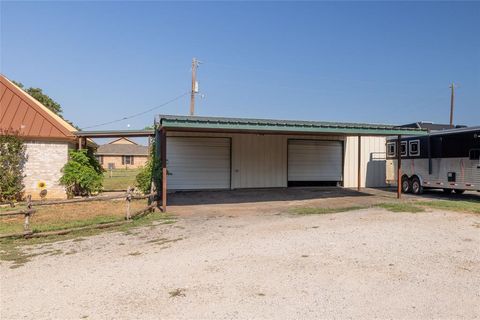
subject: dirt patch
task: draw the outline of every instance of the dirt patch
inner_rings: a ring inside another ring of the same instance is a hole
[[[70,240],[21,249],[31,255],[29,264],[10,270],[11,262],[0,264],[2,318],[11,319],[22,318],[33,319],[39,315],[46,318],[80,318],[87,315],[93,318],[164,318],[187,319],[202,317],[211,319],[296,318],[374,318],[403,318],[430,319],[479,318],[478,289],[480,285],[480,236],[476,225],[480,223],[478,215],[432,210],[415,214],[395,213],[379,208],[319,215],[267,215],[253,214],[229,218],[230,212],[215,216],[190,216],[179,219],[175,225],[163,224],[138,228],[127,236],[122,232],[99,234],[78,242]]]

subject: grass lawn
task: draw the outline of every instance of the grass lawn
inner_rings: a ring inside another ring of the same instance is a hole
[[[382,203],[375,206],[378,207],[394,212],[409,212],[414,213],[421,212],[425,211],[425,209],[421,207],[417,206],[410,202],[398,202],[394,203]]]
[[[480,201],[470,200],[434,200],[432,201],[419,201],[415,202],[415,205],[437,209],[447,210],[459,212],[467,212],[480,214]]]
[[[120,190],[124,191],[130,186],[135,186],[136,182],[136,175],[139,173],[140,169],[116,169],[111,171],[104,172],[104,181],[103,186],[104,190]]]
[[[293,209],[293,212],[300,215],[306,215],[323,214],[327,214],[343,212],[350,211],[358,210],[368,208],[367,206],[351,206],[349,207],[337,207],[333,208],[323,207],[305,207],[297,208]]]
[[[334,207],[303,207],[295,208],[291,210],[292,213],[301,215],[324,214],[330,214],[376,207],[385,209],[392,212],[404,212],[415,213],[424,212],[428,209],[433,209],[469,213],[480,214],[480,201],[470,200],[433,200],[429,201],[400,201],[384,203],[380,203],[367,206],[356,206]]]
[[[27,239],[21,238],[10,238],[0,239],[0,261],[8,261],[13,263],[10,268],[16,268],[22,266],[34,257],[38,255],[56,255],[65,253],[58,250],[47,250],[40,253],[32,253],[25,249],[25,245],[29,248],[34,245],[44,244],[48,247],[48,243],[73,239],[74,242],[86,240],[84,237],[92,236],[106,232],[123,232],[126,234],[131,234],[135,228],[150,225],[154,223],[159,224],[170,224],[175,222],[175,219],[167,214],[156,212],[145,216],[134,218],[131,223],[124,224],[106,229],[87,229],[74,231],[65,235],[53,235],[48,237],[32,238]],[[68,252],[64,254],[69,254]]]
[[[63,204],[40,206],[34,207],[37,211],[30,219],[30,227],[35,232],[59,230],[63,229],[86,226],[96,224],[120,221],[124,219],[126,211],[126,201],[122,200],[111,200],[109,201],[99,201],[80,203]],[[0,234],[8,234],[12,233],[23,232],[23,228],[24,216],[13,216],[11,217],[2,217],[0,221]],[[147,206],[147,200],[141,199],[131,201],[131,212],[142,209]],[[13,210],[18,210],[18,207]]]

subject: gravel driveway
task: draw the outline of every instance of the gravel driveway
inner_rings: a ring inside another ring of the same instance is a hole
[[[49,250],[58,254],[38,256],[20,268],[12,269],[3,262],[1,266],[1,319],[141,319],[258,318],[336,318],[471,319],[480,318],[480,215],[432,211],[416,214],[388,212],[380,209],[366,209],[358,211],[310,216],[296,216],[285,214],[204,217],[194,216],[181,218],[174,224],[135,229],[133,234],[108,233],[78,241],[65,241],[33,248],[34,252]]]

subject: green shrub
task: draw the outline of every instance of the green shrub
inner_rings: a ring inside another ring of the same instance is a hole
[[[136,176],[136,185],[140,191],[145,194],[149,194],[151,192],[152,170],[152,162],[151,158],[149,158],[145,166],[140,169],[140,171]]]
[[[60,180],[60,183],[65,186],[69,197],[77,195],[83,196],[98,192],[102,189],[103,179],[103,170],[100,164],[89,150],[73,150],[69,152],[69,160],[62,169],[63,174]]]
[[[12,201],[16,200],[19,201],[23,198],[23,187],[24,189],[23,180],[23,170],[26,159],[24,142],[15,133],[0,131],[0,201]]]
[[[149,194],[152,190],[151,191],[152,181],[158,188],[161,183],[162,178],[162,174],[161,161],[157,157],[155,153],[155,141],[152,141],[150,151],[150,156],[145,166],[139,172],[136,177],[136,186],[145,194]]]

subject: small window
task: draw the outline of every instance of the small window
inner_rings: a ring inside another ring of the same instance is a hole
[[[103,165],[103,156],[101,155],[95,155],[95,157],[99,163]]]
[[[471,149],[469,153],[469,159],[472,160],[480,160],[480,149]]]
[[[419,156],[420,154],[420,141],[418,140],[414,140],[409,142],[409,152],[410,156]]]
[[[401,156],[407,156],[407,143],[408,142],[405,141],[401,142]]]
[[[391,142],[387,143],[387,156],[391,157],[395,157],[396,155],[396,143],[394,142]]]
[[[123,156],[122,160],[122,164],[125,165],[133,165],[134,163],[133,156]]]

